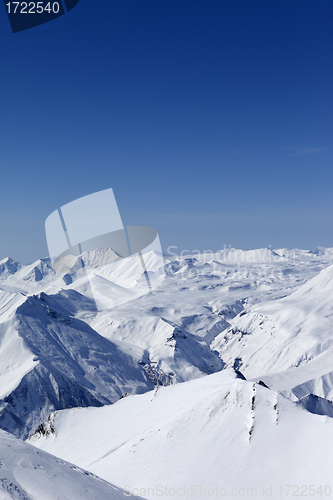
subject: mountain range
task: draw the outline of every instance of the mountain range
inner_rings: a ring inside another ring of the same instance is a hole
[[[140,293],[141,279],[135,266],[117,262],[102,266],[111,259],[101,249],[79,256],[60,273],[54,270],[49,259],[41,259],[30,265],[22,265],[9,258],[0,261],[0,447],[6,450],[0,469],[0,498],[67,498],[64,493],[57,497],[34,490],[33,474],[44,484],[39,472],[28,474],[28,470],[38,471],[34,461],[37,453],[43,453],[50,491],[56,491],[59,472],[52,473],[53,467],[65,467],[69,484],[81,478],[101,492],[99,498],[115,498],[129,494],[144,497],[171,496],[169,490],[194,487],[191,496],[198,498],[211,487],[229,495],[234,487],[240,499],[242,489],[255,488],[258,496],[284,497],[284,485],[316,485],[314,496],[307,488],[307,495],[320,498],[320,487],[328,490],[333,461],[329,445],[333,428],[333,249],[318,248],[314,250],[264,249],[245,251],[228,248],[216,253],[164,257],[164,266],[149,271],[149,280],[159,284],[147,293]],[[82,262],[94,269],[93,277],[82,274]],[[96,295],[105,299],[106,307],[96,307]],[[26,472],[18,456],[27,456]],[[166,487],[159,496],[158,486]],[[67,489],[68,498],[76,498]]]

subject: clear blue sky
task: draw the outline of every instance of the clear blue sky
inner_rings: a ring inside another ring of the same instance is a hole
[[[329,0],[82,0],[72,11],[51,23],[12,35],[4,6],[0,5],[0,169],[0,259],[8,255],[24,263],[47,255],[44,227],[45,218],[58,207],[84,195],[112,187],[125,225],[150,225],[158,230],[165,252],[170,244],[177,246],[179,252],[185,249],[218,250],[224,245],[247,249],[267,246],[313,248],[318,245],[333,246],[333,150],[333,1]]]

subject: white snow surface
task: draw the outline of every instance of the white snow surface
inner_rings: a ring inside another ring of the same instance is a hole
[[[121,273],[121,267],[109,265],[103,270],[100,266],[111,257],[98,250],[82,256],[91,266],[99,269],[94,285],[100,296],[126,302],[98,312],[91,296],[88,278],[77,272],[79,257],[75,260],[71,273],[56,273],[51,267],[49,259],[42,259],[28,266],[22,266],[8,258],[1,261],[0,292],[0,403],[0,426],[18,436],[27,437],[45,420],[51,411],[78,406],[111,404],[128,392],[134,394],[150,390],[154,384],[172,384],[186,381],[220,371],[226,365],[242,369],[248,378],[262,378],[270,386],[282,391],[292,399],[300,399],[311,393],[324,398],[332,398],[333,379],[331,369],[331,288],[329,276],[333,258],[332,249],[319,248],[313,251],[264,249],[245,251],[228,248],[214,254],[166,258],[165,268],[166,278],[154,292],[133,299],[133,292],[119,285],[120,273],[128,285],[135,287],[138,272],[135,261]],[[163,274],[155,268],[156,275]]]
[[[312,392],[319,396],[330,399],[333,397],[333,264],[322,271],[290,295],[280,299],[261,304],[251,309],[248,313],[235,318],[231,328],[217,336],[211,347],[219,351],[225,362],[234,363],[235,357],[240,360],[237,366],[247,378],[261,378],[268,385],[280,391],[292,390],[293,394],[302,397]]]
[[[5,432],[0,430],[0,500],[119,500],[124,498],[124,492],[92,474],[72,464],[66,462],[47,453],[38,450],[32,446],[17,439]]]
[[[121,487],[130,486],[142,497],[151,498],[152,494],[141,490],[150,486],[191,484],[212,487],[231,488],[285,484],[328,484],[332,467],[332,454],[327,443],[332,443],[333,384],[333,249],[318,248],[314,250],[264,249],[245,251],[228,248],[216,253],[165,257],[165,266],[151,268],[148,279],[160,285],[151,292],[143,295],[137,262],[117,262],[102,266],[111,259],[99,250],[83,257],[94,270],[93,287],[99,302],[114,306],[98,310],[92,296],[89,279],[81,273],[79,259],[74,260],[64,273],[54,272],[49,259],[41,259],[26,267],[7,258],[0,261],[0,427],[25,440],[38,429],[55,430],[46,437],[41,434],[34,437],[34,444],[90,470]],[[234,369],[243,373],[248,381],[237,378]],[[284,498],[277,489],[272,498]],[[153,253],[145,258],[156,263]],[[258,384],[260,379],[269,389]]]
[[[12,317],[0,325],[0,374],[2,405],[0,402],[0,426],[20,437],[27,437],[53,410],[71,407],[110,404],[128,392],[135,393],[145,392],[153,387],[153,383],[134,359],[122,351],[113,343],[103,338],[84,322],[69,315],[63,306],[68,295],[72,300],[68,300],[68,308],[75,304],[75,292],[64,292],[59,295],[60,301],[42,293],[38,296],[28,297],[16,310]]]
[[[223,496],[231,496],[231,491],[240,491],[236,498],[241,498],[243,489],[253,488],[253,496],[263,497],[262,488],[272,487],[274,499],[279,497],[279,485],[289,484],[294,485],[312,484],[317,485],[329,485],[332,477],[333,457],[331,446],[333,435],[333,420],[326,416],[313,415],[279,394],[260,385],[239,379],[233,370],[224,371],[181,384],[164,387],[140,396],[129,396],[109,407],[66,410],[50,415],[53,431],[46,435],[37,432],[29,441],[37,447],[77,464],[131,492],[153,499],[161,486],[164,490],[163,498],[172,495],[171,491],[192,491],[192,498],[199,498],[210,489],[228,492]]]

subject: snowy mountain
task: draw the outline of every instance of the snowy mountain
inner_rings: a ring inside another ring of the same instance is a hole
[[[8,276],[12,274],[15,274],[20,268],[21,267],[19,263],[13,261],[11,258],[8,257],[0,261],[0,278],[3,279]]]
[[[100,408],[77,409],[62,411],[51,415],[48,424],[28,440],[34,445],[63,459],[68,460],[129,491],[151,499],[164,489],[164,497],[172,496],[172,491],[190,491],[192,498],[202,498],[204,491],[212,490],[211,497],[234,496],[241,498],[248,489],[252,489],[252,495],[262,497],[263,486],[276,499],[280,497],[279,485],[316,485],[316,491],[322,484],[328,494],[333,464],[331,445],[333,434],[333,419],[312,414],[275,392],[255,383],[245,381],[231,370],[224,371],[182,384],[164,387],[140,396],[130,396],[111,406]]]
[[[0,325],[0,336],[2,347],[0,354],[1,363],[0,368],[0,427],[20,437],[27,437],[53,410],[81,406],[98,406],[113,403],[128,392],[133,393],[145,392],[154,386],[146,374],[132,358],[118,349],[113,343],[103,338],[84,322],[67,314],[60,304],[56,305],[56,298],[52,297],[51,304],[58,309],[50,307],[47,295],[42,293],[39,297],[35,296],[27,298],[16,310],[12,317]]]
[[[22,266],[18,263],[14,263],[10,257],[1,262],[7,261],[6,267],[12,270],[12,272],[8,272],[0,273],[0,289],[11,291],[18,293],[31,294],[49,290],[59,290],[64,283],[63,276],[56,273],[51,266],[50,258],[40,259],[30,265]]]
[[[248,313],[242,313],[235,318],[231,327],[219,335],[212,344],[212,348],[217,349],[225,362],[229,365],[236,365],[249,378],[261,378],[268,385],[288,395],[301,398],[310,393],[329,399],[333,399],[333,300],[333,264],[325,269],[289,296],[254,307]]]
[[[32,446],[17,439],[4,431],[0,431],[0,500],[100,500],[120,500],[124,498],[124,491],[104,481],[93,474],[46,453],[38,450]]]
[[[188,481],[211,487],[220,478],[222,487],[268,484],[297,484],[311,476],[318,486],[328,484],[327,473],[332,464],[326,455],[327,466],[319,455],[320,446],[328,456],[326,444],[331,438],[333,394],[333,310],[333,249],[298,250],[266,249],[247,251],[227,248],[217,253],[165,257],[165,264],[152,252],[145,256],[148,271],[144,271],[139,259],[120,260],[114,252],[100,249],[67,259],[62,273],[54,271],[48,258],[23,267],[8,258],[0,262],[0,428],[24,439],[38,431],[31,442],[97,474],[120,487],[166,484],[181,485]],[[310,476],[311,459],[318,465]],[[146,276],[156,288],[147,289]],[[273,465],[279,472],[273,482]],[[247,381],[240,379],[239,371],[246,376]],[[147,491],[135,493],[147,498]],[[307,458],[304,446],[310,450]]]

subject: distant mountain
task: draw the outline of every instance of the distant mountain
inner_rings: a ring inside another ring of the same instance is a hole
[[[250,250],[243,250],[231,248],[226,248],[221,250],[217,255],[219,261],[224,261],[232,263],[245,263],[249,264],[254,263],[262,263],[276,261],[281,261],[281,256],[277,253],[269,248],[265,248]]]
[[[92,251],[85,252],[77,256],[69,254],[56,261],[56,268],[61,270],[62,272],[72,274],[83,269],[83,268],[87,267],[95,269],[106,265],[121,259],[121,256],[116,252],[110,248],[105,249],[103,248],[98,248]]]
[[[129,350],[132,354],[143,367],[153,381],[165,385],[172,383],[182,382],[221,370],[224,364],[217,354],[211,350],[205,341],[199,337],[188,332],[184,327],[180,328],[175,324],[157,315],[138,315],[135,320],[130,316],[119,321],[115,316],[111,326],[105,325],[103,320],[108,318],[103,315],[91,323],[99,332],[117,344],[119,348],[125,351],[131,346],[136,348]]]
[[[8,275],[15,274],[21,267],[21,265],[17,262],[14,261],[10,258],[8,257],[0,261],[0,279],[5,279],[3,278],[10,276]]]
[[[119,261],[116,254],[97,250],[75,258],[67,273],[54,272],[48,259],[41,259],[28,266],[21,266],[8,259],[2,260],[3,273],[0,279],[0,427],[22,437],[34,431],[51,411],[79,406],[98,406],[113,403],[127,393],[135,394],[147,391],[156,386],[183,382],[220,371],[227,365],[242,369],[248,377],[261,377],[268,384],[293,399],[299,399],[310,393],[326,399],[331,397],[332,379],[329,350],[331,321],[330,289],[323,278],[329,270],[319,273],[327,264],[329,248],[308,258],[308,251],[282,256],[269,249],[248,251],[225,249],[221,253],[169,258],[165,266],[166,278],[150,293],[136,295],[135,290],[141,286],[142,266],[137,260]],[[306,303],[307,318],[302,328],[302,335],[298,335],[296,318]],[[304,327],[312,321],[316,327],[313,335],[304,343]],[[80,272],[81,259],[95,271],[90,279]],[[113,306],[100,311],[96,310],[96,295]],[[160,277],[163,270],[158,265],[149,272],[151,279]],[[290,326],[287,334],[283,333],[283,315]],[[147,258],[157,262],[152,252]],[[91,279],[95,288],[91,297]],[[321,364],[319,372],[316,367],[317,359]],[[307,293],[307,286],[315,288]]]
[[[10,266],[15,272],[0,274],[0,290],[3,289],[12,291],[17,293],[32,294],[44,290],[52,289],[59,290],[64,283],[63,280],[63,276],[55,272],[51,265],[50,259],[46,258],[47,259],[40,259],[32,264],[23,266],[10,260]]]
[[[27,298],[12,315],[12,317],[0,325],[0,337],[2,346],[0,352],[0,427],[20,437],[27,437],[53,410],[81,406],[98,406],[113,403],[128,392],[133,393],[145,392],[154,386],[144,371],[131,357],[124,353],[114,344],[99,335],[85,323],[68,315],[60,303],[57,311],[49,305],[47,294]],[[56,298],[51,298],[51,305],[56,306]]]
[[[231,495],[232,487],[276,488],[264,496],[284,497],[277,487],[287,484],[328,484],[333,464],[328,446],[332,439],[333,372],[332,368],[333,342],[332,335],[333,249],[311,250],[262,249],[249,251],[224,248],[223,252],[168,257],[164,263],[153,251],[145,256],[146,272],[139,258],[121,259],[111,251],[98,250],[72,258],[64,272],[56,272],[47,258],[24,267],[6,258],[0,265],[0,427],[23,439],[35,433],[32,442],[127,489],[143,487],[135,493],[147,498],[145,487],[163,485],[180,488],[187,484],[208,489],[220,485]],[[0,448],[12,446],[13,454],[0,459],[0,499],[4,490],[5,498],[43,498],[32,487],[37,482],[44,484],[38,471],[41,462],[18,460],[22,448],[4,441],[0,432]],[[53,462],[45,462],[46,475],[53,478],[48,499],[57,489],[57,472],[53,473]],[[200,498],[202,492],[195,489],[192,496]],[[147,276],[154,289],[148,288]]]
[[[290,295],[274,301],[269,301],[240,314],[233,320],[232,325],[214,340],[212,348],[218,350],[224,361],[229,365],[237,366],[249,378],[261,378],[270,386],[294,399],[301,398],[310,393],[329,399],[333,399],[333,369],[332,365],[333,355],[333,265],[331,265]]]
[[[125,335],[122,342],[118,337],[107,339],[101,336],[83,321],[75,318],[75,314],[95,314],[94,305],[74,290],[68,290],[52,296],[43,293],[28,298],[20,297],[24,300],[0,326],[0,335],[3,340],[3,347],[0,351],[0,427],[20,437],[27,437],[53,410],[81,406],[99,406],[112,403],[127,393],[141,393],[151,389],[156,384],[167,384],[179,382],[221,370],[224,366],[217,353],[213,353],[203,340],[170,324],[165,320],[154,317],[135,326],[139,337],[134,332],[130,321],[121,328]]]
[[[319,246],[314,249],[310,250],[306,250],[295,248],[297,249],[290,249],[286,248],[274,249],[274,252],[282,257],[294,258],[301,259],[309,261],[328,259],[332,260],[333,256],[333,248],[326,248]]]

